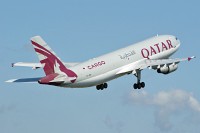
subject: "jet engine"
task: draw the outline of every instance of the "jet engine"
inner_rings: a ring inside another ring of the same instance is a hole
[[[158,73],[167,74],[168,74],[175,71],[176,69],[177,71],[178,65],[179,64],[172,64],[170,65],[165,65],[161,67],[158,69],[157,70]]]

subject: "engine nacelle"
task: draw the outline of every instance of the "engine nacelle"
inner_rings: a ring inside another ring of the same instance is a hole
[[[172,64],[170,65],[164,66],[158,69],[157,70],[158,73],[167,74],[171,73],[172,72],[173,72],[178,69],[178,65],[176,64]]]

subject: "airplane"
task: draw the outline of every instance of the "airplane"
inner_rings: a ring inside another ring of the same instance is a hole
[[[31,38],[31,42],[36,53],[37,53],[40,63],[29,63],[23,62],[13,63],[11,67],[18,66],[31,67],[34,69],[43,68],[45,75],[44,77],[30,78],[12,79],[5,82],[9,82],[30,83],[34,82],[45,85],[50,85],[67,88],[82,88],[96,86],[96,90],[102,90],[107,88],[108,86],[107,82],[111,80],[115,79],[128,74],[132,74],[136,76],[137,82],[133,86],[134,89],[140,89],[145,87],[145,83],[141,81],[141,71],[146,68],[155,70],[159,73],[164,74],[168,74],[173,72],[177,70],[179,63],[183,61],[189,61],[196,57],[194,56],[183,58],[173,58],[175,59],[168,58],[179,49],[180,45],[180,40],[176,36],[170,35],[158,35],[148,39],[115,51],[80,63],[77,62],[73,63],[66,63],[62,61],[40,36],[35,36]]]

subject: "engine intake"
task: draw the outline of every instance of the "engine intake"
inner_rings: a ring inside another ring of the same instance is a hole
[[[166,65],[158,69],[157,70],[158,73],[167,74],[168,74],[177,70],[178,69],[178,65],[176,64],[172,64],[170,65]]]

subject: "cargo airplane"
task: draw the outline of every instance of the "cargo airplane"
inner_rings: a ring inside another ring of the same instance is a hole
[[[13,79],[5,82],[23,82],[27,83],[32,82],[37,82],[40,84],[51,85],[68,88],[80,88],[96,86],[96,89],[102,90],[108,87],[107,81],[109,81],[128,74],[132,74],[136,76],[137,82],[133,86],[134,89],[140,89],[145,87],[145,83],[141,81],[141,71],[146,68],[150,69],[155,70],[159,73],[164,74],[168,74],[175,71],[178,67],[178,63],[182,61],[189,61],[196,57],[194,56],[186,58],[176,58],[174,59],[168,58],[178,50],[180,46],[180,42],[178,38],[174,36],[170,35],[160,35],[145,40],[135,44],[101,56],[96,58],[91,59],[87,61],[79,63],[64,63],[39,35],[31,38],[31,42],[38,56],[40,63],[27,63],[23,62],[13,63],[12,66],[20,66],[31,67],[34,69],[43,68],[45,75],[44,77],[31,78]]]

